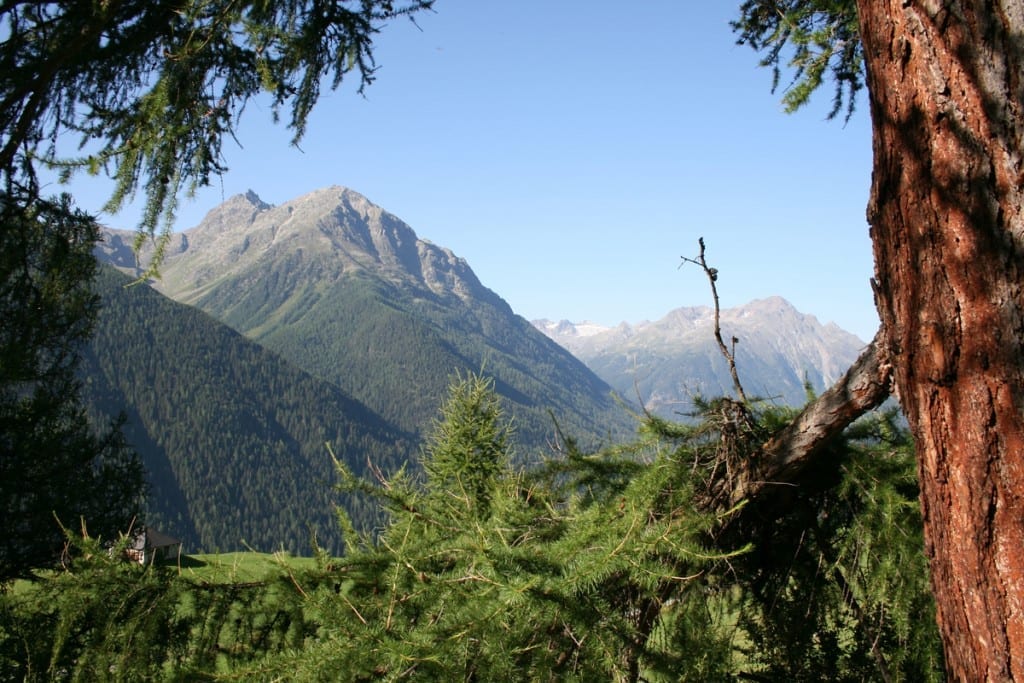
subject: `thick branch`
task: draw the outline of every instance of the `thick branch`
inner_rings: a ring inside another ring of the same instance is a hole
[[[765,444],[751,462],[753,469],[733,491],[732,502],[754,498],[773,485],[792,483],[811,461],[818,450],[864,413],[880,405],[890,394],[891,369],[879,331],[866,349],[840,380],[811,403],[784,429]]]

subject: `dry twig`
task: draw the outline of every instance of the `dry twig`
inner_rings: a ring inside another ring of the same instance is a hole
[[[720,304],[716,284],[718,277],[717,269],[709,267],[705,259],[705,244],[702,236],[698,241],[700,249],[698,256],[694,259],[681,257],[682,261],[696,264],[702,268],[709,280],[714,304],[714,335],[722,354],[728,363],[735,390],[740,401],[746,405],[748,401],[739,378],[735,362],[735,348],[739,340],[736,336],[731,336],[731,350],[725,343],[721,334],[720,321]]]

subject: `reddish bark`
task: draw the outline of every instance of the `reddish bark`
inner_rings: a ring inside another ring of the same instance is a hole
[[[916,439],[927,547],[948,666],[953,677],[966,681],[1024,681],[1024,288],[1024,227],[1021,154],[1024,131],[1024,5],[1018,0],[858,0],[870,95],[875,163],[869,213],[876,264],[876,295],[899,397]]]

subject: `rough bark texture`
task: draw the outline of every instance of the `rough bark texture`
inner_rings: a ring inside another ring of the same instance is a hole
[[[858,0],[874,130],[874,172],[869,213],[876,264],[876,298],[892,360],[896,389],[916,439],[927,547],[947,661],[952,677],[965,681],[1024,681],[1024,347],[1024,227],[1022,188],[1024,4],[1017,0]]]

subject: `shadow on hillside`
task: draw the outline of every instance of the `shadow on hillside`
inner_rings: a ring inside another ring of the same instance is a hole
[[[187,555],[181,555],[176,562],[168,562],[168,564],[175,564],[182,569],[194,569],[208,566],[208,563],[197,558]]]

